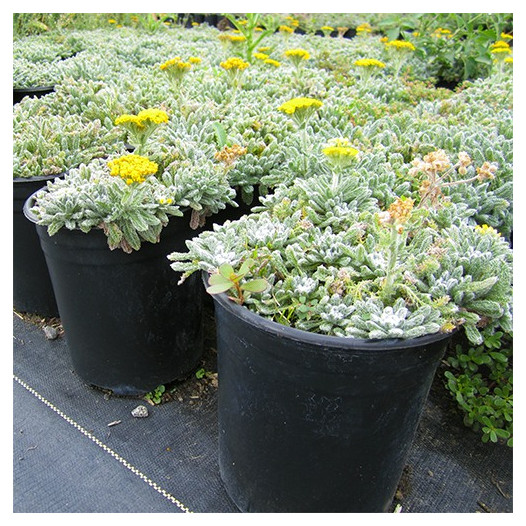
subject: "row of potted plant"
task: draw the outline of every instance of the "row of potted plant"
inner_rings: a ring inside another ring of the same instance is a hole
[[[493,76],[467,84],[455,94],[426,84],[426,62],[417,56],[411,40],[386,40],[365,30],[359,39],[341,41],[274,31],[256,14],[242,19],[230,17],[238,32],[223,33],[207,27],[146,37],[124,27],[122,32],[90,32],[86,42],[104,42],[107,52],[102,59],[87,47],[69,61],[76,64],[44,99],[25,99],[15,106],[15,176],[67,172],[28,199],[24,214],[35,224],[44,251],[75,368],[90,383],[124,394],[144,392],[193,370],[202,350],[202,288],[200,272],[216,303],[219,367],[220,469],[228,492],[241,509],[248,511],[310,511],[326,505],[328,511],[385,511],[391,502],[427,391],[452,333],[465,335],[468,345],[482,346],[498,333],[512,335],[512,252],[507,239],[512,231],[512,124],[510,63],[496,62]],[[494,413],[484,437],[511,439],[511,422]],[[266,472],[265,482],[255,484],[253,472]],[[69,132],[57,141],[55,122]],[[43,142],[48,128],[50,139],[50,162]],[[315,447],[315,470],[305,459]],[[321,483],[319,498],[305,499]],[[243,202],[256,206],[244,217]],[[474,413],[471,424],[489,416]]]

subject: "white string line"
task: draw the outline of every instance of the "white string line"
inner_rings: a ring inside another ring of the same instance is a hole
[[[186,513],[193,513],[188,508],[172,495],[157,484],[132,465],[125,459],[102,442],[96,437],[46,399],[39,393],[15,375],[13,375],[14,379],[23,387],[51,409],[58,415],[92,441],[98,446],[117,460],[125,467],[174,504]]]

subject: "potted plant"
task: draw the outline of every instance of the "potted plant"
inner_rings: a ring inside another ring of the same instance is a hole
[[[186,241],[202,229],[205,218],[234,203],[235,190],[231,188],[222,166],[198,151],[189,154],[191,158],[149,146],[141,133],[151,136],[155,129],[166,124],[168,117],[163,110],[149,109],[135,115],[121,115],[114,122],[127,128],[132,143],[142,150],[149,149],[151,158],[136,153],[97,160],[68,171],[63,179],[57,179],[33,195],[26,203],[25,216],[35,224],[48,265],[61,319],[75,370],[87,383],[124,395],[143,394],[162,384],[185,377],[198,364],[203,348],[202,317],[202,290],[197,276],[182,287],[176,287],[177,280],[165,256],[173,247],[182,250]]]
[[[62,35],[52,34],[45,37],[16,40],[13,45],[13,104],[17,104],[25,97],[41,97],[54,91],[54,86],[62,79],[64,72],[64,61],[78,53],[84,46],[82,41],[73,36],[67,38]]]
[[[386,512],[391,503],[435,372],[453,331],[463,331],[474,344],[482,342],[481,330],[511,326],[511,248],[495,229],[470,223],[443,193],[453,181],[470,185],[494,176],[496,166],[486,163],[476,169],[463,151],[455,164],[440,150],[415,161],[406,176],[415,182],[418,198],[393,195],[382,205],[372,196],[375,179],[352,166],[358,152],[344,139],[338,139],[322,148],[331,169],[275,190],[254,213],[187,241],[188,251],[169,254],[174,271],[183,272],[182,282],[198,270],[205,271],[208,292],[214,296],[216,309],[219,388],[219,469],[228,494],[243,512]]]
[[[35,229],[23,216],[23,206],[29,196],[53,179],[62,177],[68,169],[95,158],[105,155],[107,145],[115,145],[117,136],[114,131],[103,128],[98,120],[87,122],[78,115],[52,115],[41,99],[27,99],[14,107],[13,138],[13,254],[14,268],[13,303],[16,310],[46,316],[57,316],[58,312],[46,265]]]

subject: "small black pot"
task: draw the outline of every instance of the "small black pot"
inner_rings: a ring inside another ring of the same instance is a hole
[[[49,270],[74,369],[79,376],[89,384],[111,390],[118,395],[141,395],[154,389],[159,385],[186,378],[199,363],[203,350],[202,308],[204,291],[198,277],[190,278],[182,286],[177,285],[180,275],[172,270],[167,256],[171,251],[185,251],[185,241],[199,232],[189,228],[189,217],[174,217],[163,230],[159,244],[143,243],[140,250],[128,254],[119,249],[110,250],[102,230],[81,231],[63,229],[49,237],[46,226],[36,225]],[[34,204],[34,195],[26,203],[24,210],[27,218],[35,224],[37,219],[29,210]]]
[[[26,88],[13,88],[13,104],[19,103],[25,96],[38,98],[51,93],[54,91],[54,86],[40,86],[42,87]]]
[[[34,226],[24,216],[23,210],[25,201],[35,192],[45,186],[46,182],[64,176],[64,174],[27,178],[13,178],[13,305],[16,310],[46,317],[58,317],[58,309],[55,298],[44,255],[40,245],[40,241]]]
[[[219,468],[226,490],[240,510],[246,512],[325,512],[330,513],[387,512],[392,503],[434,374],[451,336],[440,334],[409,340],[362,340],[321,335],[287,327],[266,319],[236,304],[222,294],[214,296],[217,330],[218,374]]]

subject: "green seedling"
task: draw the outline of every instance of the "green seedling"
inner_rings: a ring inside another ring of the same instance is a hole
[[[144,397],[147,401],[154,405],[157,405],[161,403],[162,399],[162,397],[166,389],[164,385],[160,385],[152,391],[146,394]]]
[[[241,284],[241,281],[255,264],[255,260],[248,259],[242,263],[237,273],[230,264],[226,263],[222,264],[218,269],[218,273],[211,275],[209,279],[209,286],[206,291],[212,295],[232,291],[228,298],[239,304],[243,304],[246,298],[246,293],[253,293],[262,292],[266,289],[268,284],[266,280],[262,278],[258,278],[246,281]]]

